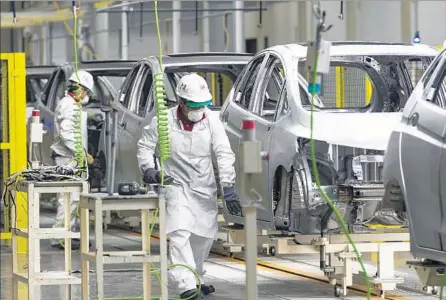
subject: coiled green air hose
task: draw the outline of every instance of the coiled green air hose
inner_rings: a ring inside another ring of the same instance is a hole
[[[164,80],[163,55],[162,42],[158,14],[158,1],[156,0],[154,2],[155,20],[157,32],[159,61],[161,72],[154,75],[154,86],[156,106],[157,125],[158,137],[158,142],[160,161],[161,185],[162,187],[164,184],[164,162],[170,158],[170,143],[168,121],[168,109],[166,100],[166,96]],[[169,268],[182,267],[186,268],[193,272],[198,282],[198,288],[196,293],[188,298],[186,299],[192,299],[201,292],[201,284],[199,275],[193,267],[181,264],[174,264],[169,266]],[[158,215],[158,210],[157,208],[153,214],[151,227],[149,231],[149,236],[151,236],[153,232],[156,219]],[[160,270],[156,268],[152,265],[151,273],[155,273],[160,285],[168,283],[162,283],[160,276],[159,277]],[[106,299],[121,300],[125,300],[142,299],[142,297],[121,297],[119,298],[108,298]],[[151,298],[154,299],[161,299],[160,295]],[[178,298],[167,298],[171,300],[181,300]]]
[[[82,170],[86,167],[85,152],[83,145],[82,128],[82,88],[78,82],[73,84],[77,87],[74,92],[74,98],[76,102],[76,107],[74,115],[74,124],[73,128],[74,134],[74,139],[75,157],[77,164],[78,169]],[[74,26],[73,42],[74,46],[74,71],[76,75],[79,83],[80,82],[80,79],[78,73],[78,58],[77,43],[78,45],[77,36],[77,27],[78,25],[76,1],[72,1],[73,8]],[[87,180],[88,178],[88,172],[83,173],[86,174],[84,179]]]

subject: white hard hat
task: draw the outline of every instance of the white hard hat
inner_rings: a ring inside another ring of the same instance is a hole
[[[93,92],[94,84],[94,80],[92,75],[88,72],[81,70],[77,72],[75,72],[70,76],[69,80],[80,84],[81,85],[86,88],[91,92]]]
[[[176,92],[179,97],[195,103],[200,104],[204,106],[211,102],[212,96],[209,90],[206,80],[202,77],[195,73],[191,73],[183,76],[180,80],[176,88]]]

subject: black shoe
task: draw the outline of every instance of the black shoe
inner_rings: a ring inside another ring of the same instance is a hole
[[[201,298],[201,294],[200,292],[199,294],[197,289],[192,289],[185,292],[184,292],[180,295],[180,299],[184,299],[193,300],[199,299]]]
[[[208,295],[215,292],[215,289],[213,285],[209,285],[203,284],[201,286],[201,291],[204,295]],[[197,288],[198,290],[198,285]]]

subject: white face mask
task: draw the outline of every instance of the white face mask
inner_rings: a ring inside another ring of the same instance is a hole
[[[89,100],[89,96],[87,95],[82,99],[81,104],[84,105],[88,104]]]
[[[189,111],[187,116],[190,121],[192,122],[196,122],[200,121],[203,117],[204,109],[200,109],[200,110]]]

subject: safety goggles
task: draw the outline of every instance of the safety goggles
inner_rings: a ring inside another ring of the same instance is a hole
[[[182,98],[181,101],[189,108],[187,109],[194,110],[198,110],[208,106],[211,104],[212,104],[212,102],[211,100],[204,102],[199,103],[186,100],[187,99]]]

